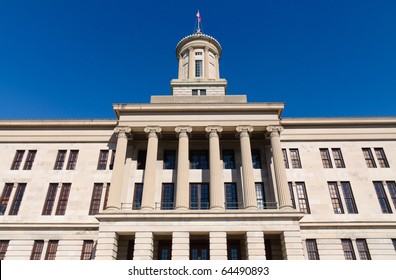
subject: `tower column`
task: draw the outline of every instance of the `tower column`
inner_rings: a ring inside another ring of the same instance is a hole
[[[191,133],[192,128],[188,126],[186,127],[176,127],[175,131],[178,133],[179,142],[178,149],[177,175],[176,190],[176,210],[189,210],[189,138],[188,133]]]
[[[209,78],[209,49],[210,48],[206,47],[204,49],[204,78],[207,79]]]
[[[182,79],[183,77],[182,78],[183,68],[183,58],[181,54],[179,54],[178,63],[178,79]]]
[[[189,70],[188,75],[188,79],[194,79],[195,77],[195,60],[193,58],[195,57],[194,52],[194,50],[191,46],[189,49],[189,66],[188,64]]]
[[[276,181],[276,185],[278,194],[279,206],[280,209],[284,208],[288,209],[292,209],[292,205],[286,174],[281,146],[280,137],[280,132],[284,129],[280,126],[268,126],[266,129],[270,136],[273,157],[275,177]]]
[[[142,203],[141,210],[154,210],[155,203],[155,199],[154,197],[155,193],[156,173],[156,167],[158,147],[158,134],[163,130],[159,127],[147,127],[143,130],[148,134],[148,142],[147,149],[146,162],[144,174],[144,178],[142,198]]]
[[[121,200],[122,186],[123,180],[124,166],[126,157],[128,142],[128,136],[131,132],[131,128],[127,127],[118,127],[114,130],[117,135],[117,141],[116,152],[114,162],[114,166],[111,181],[111,186],[109,190],[108,199],[106,209],[113,210],[117,210],[121,209]]]
[[[220,157],[220,150],[219,135],[223,130],[223,128],[219,126],[209,126],[205,129],[209,136],[210,164],[209,162],[210,168],[210,210],[219,210],[224,209],[225,198],[224,197],[224,184],[222,178],[222,167]]]
[[[245,209],[257,209],[257,202],[255,186],[254,177],[252,158],[251,151],[250,138],[249,133],[253,132],[253,127],[249,126],[238,126],[236,129],[239,134],[241,148],[242,164],[243,186],[244,199],[244,203]]]

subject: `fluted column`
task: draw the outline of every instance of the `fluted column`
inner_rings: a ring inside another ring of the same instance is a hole
[[[245,209],[257,209],[257,202],[255,186],[254,177],[252,158],[251,151],[250,138],[249,134],[253,131],[253,127],[249,126],[238,126],[236,129],[239,134],[241,150],[242,164],[243,189],[244,197],[244,203]]]
[[[224,184],[222,178],[222,166],[220,158],[220,152],[219,133],[221,133],[223,129],[219,126],[209,126],[205,128],[209,135],[210,163],[210,210],[219,210],[224,209],[225,198],[224,195]]]
[[[279,206],[280,209],[284,208],[288,209],[288,208],[292,209],[292,205],[286,174],[281,146],[280,137],[280,132],[284,129],[280,126],[268,126],[267,131],[269,132],[272,149],[273,158],[275,175],[277,190],[278,194]]]
[[[106,210],[117,210],[121,209],[121,198],[123,178],[124,166],[126,157],[128,141],[128,137],[132,130],[128,127],[118,127],[114,130],[117,135],[117,143],[111,182],[111,186],[109,190],[108,199],[107,203]]]
[[[189,64],[188,77],[186,78],[190,79],[194,79],[195,77],[195,62],[194,58],[195,58],[194,50],[191,46],[189,49]]]
[[[183,69],[183,58],[181,54],[179,56],[178,63],[179,61],[178,67],[179,65],[178,70],[178,79],[182,79],[185,77],[182,77]]]
[[[147,127],[143,130],[148,134],[148,142],[147,149],[146,162],[144,174],[143,190],[142,197],[142,203],[141,210],[154,210],[155,204],[155,196],[154,198],[155,193],[156,173],[156,167],[158,147],[158,134],[163,130],[159,127]]]
[[[209,48],[207,47],[205,47],[204,52],[204,78],[207,79],[209,78]]]
[[[179,142],[178,149],[177,175],[176,196],[176,210],[189,210],[189,138],[188,133],[191,133],[192,129],[191,127],[176,127],[175,131],[178,133]]]

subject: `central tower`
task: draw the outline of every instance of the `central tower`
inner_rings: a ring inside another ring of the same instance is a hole
[[[172,93],[175,96],[192,96],[196,95],[205,96],[221,96],[225,95],[227,83],[226,79],[221,79],[219,71],[219,62],[222,51],[220,44],[216,39],[208,35],[202,33],[198,30],[197,32],[182,39],[176,46],[176,56],[178,60],[178,79],[174,79],[171,81]]]

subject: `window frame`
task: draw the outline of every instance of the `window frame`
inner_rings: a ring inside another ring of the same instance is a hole
[[[225,209],[228,210],[235,210],[239,209],[239,204],[238,195],[237,184],[234,182],[226,182],[225,184],[224,182],[225,196]]]
[[[392,214],[393,212],[391,207],[386,193],[383,184],[383,182],[379,181],[373,181],[374,186],[380,206],[382,214]]]
[[[352,240],[350,239],[341,239],[341,243],[344,254],[345,260],[356,260],[356,255],[353,247]]]
[[[333,168],[333,167],[330,155],[329,150],[328,148],[320,148],[320,154],[322,161],[323,167],[326,168]]]
[[[79,150],[70,150],[69,155],[68,162],[66,166],[66,170],[75,170],[76,168],[77,161],[79,153]]]
[[[334,166],[337,168],[345,168],[345,161],[344,161],[342,153],[341,148],[331,148],[332,152],[334,161]]]
[[[164,150],[163,155],[163,169],[168,170],[175,170],[176,168],[176,152],[175,150],[171,150],[167,149],[168,150]],[[170,157],[170,161],[168,160]]]
[[[48,216],[51,215],[55,204],[56,196],[59,184],[57,183],[50,183],[49,186],[44,204],[42,212],[42,215]]]
[[[0,260],[4,260],[5,256],[6,256],[10,240],[0,240]]]
[[[135,183],[134,189],[134,193],[132,206],[132,210],[140,210],[141,208],[142,201],[143,187],[143,183]]]
[[[189,155],[190,169],[192,169],[205,170],[210,169],[209,156],[208,150],[190,150]]]
[[[356,245],[357,247],[360,260],[371,260],[371,256],[366,239],[356,239]]]
[[[301,169],[302,167],[301,158],[299,152],[300,151],[296,148],[292,148],[294,149],[289,149],[290,155],[291,165],[293,169]]]
[[[69,198],[70,194],[71,187],[71,183],[62,183],[61,191],[58,200],[57,209],[56,207],[55,215],[65,215]]]
[[[37,150],[29,150],[27,155],[23,169],[24,170],[31,170],[37,153]]]
[[[175,197],[175,192],[174,183],[162,183],[161,200],[161,210],[172,210],[174,209]]]
[[[224,149],[223,151],[222,149],[223,169],[231,169],[231,170],[235,169],[235,153],[233,149]]]
[[[47,260],[55,260],[57,252],[58,244],[59,244],[59,240],[49,240],[47,246],[46,254],[44,259]]]
[[[14,183],[5,183],[0,200],[0,205],[1,209],[0,215],[5,215],[9,201],[11,197],[12,192],[14,187]]]
[[[100,150],[99,152],[99,156],[98,161],[97,170],[106,170],[107,168],[107,164],[109,152],[109,150]]]
[[[44,245],[44,240],[34,240],[34,242],[30,258],[30,260],[41,260],[42,253]]]
[[[355,199],[353,193],[352,187],[349,181],[343,181],[339,183],[341,183],[341,187],[343,194],[344,198],[345,206],[347,210],[348,214],[358,214],[358,211]]]
[[[334,214],[343,214],[345,213],[339,189],[337,182],[328,182],[328,186],[330,197],[332,203]]]
[[[306,239],[306,243],[307,253],[308,260],[320,260],[319,252],[318,249],[316,239]]]
[[[67,150],[58,150],[58,151],[54,167],[54,170],[62,170],[64,165],[64,163],[66,159]]]
[[[17,150],[15,154],[14,159],[11,166],[11,170],[19,170],[20,167],[22,163],[25,151],[26,150]]]
[[[102,196],[104,185],[103,183],[94,183],[94,186],[92,192],[90,206],[89,211],[89,215],[95,215],[100,212],[100,208]]]
[[[371,148],[362,148],[363,155],[367,166],[369,168],[377,168],[377,167],[373,154],[371,150]]]
[[[382,148],[376,147],[378,148],[374,148],[374,152],[376,156],[378,164],[380,168],[389,168],[389,161],[387,159],[384,149]]]
[[[252,157],[253,169],[262,169],[261,153],[259,149],[252,149]]]
[[[189,209],[192,210],[209,210],[210,208],[210,194],[209,183],[191,183],[189,184],[190,188],[190,192]],[[194,197],[196,192],[196,199]],[[205,200],[207,196],[207,201],[204,201]],[[196,200],[196,202],[194,201],[192,200]],[[193,189],[196,188],[196,190]]]
[[[295,182],[296,186],[296,190],[297,198],[299,206],[299,210],[304,213],[307,214],[311,214],[311,208],[310,210],[309,200],[307,194],[305,182]]]
[[[80,258],[80,260],[91,260],[92,258],[93,251],[94,247],[94,241],[92,240],[84,240],[83,243]]]
[[[12,202],[10,210],[9,215],[18,215],[19,211],[22,201],[25,191],[27,183],[18,183],[15,194],[14,195],[13,202]]]

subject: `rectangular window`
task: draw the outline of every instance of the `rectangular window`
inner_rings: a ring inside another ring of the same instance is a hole
[[[328,182],[328,186],[330,194],[330,196],[333,208],[335,214],[344,214],[344,211],[343,206],[341,201],[341,197],[339,191],[338,186],[336,182]]]
[[[260,150],[252,150],[252,156],[253,168],[256,169],[261,169],[262,167],[261,161]]]
[[[202,71],[203,73],[202,69],[203,71],[202,66],[202,60],[195,60],[195,77],[202,77]]]
[[[340,148],[333,148],[332,150],[335,166],[337,168],[345,168],[345,164],[343,158],[342,153]]]
[[[206,96],[206,89],[201,89],[200,92],[201,97],[202,96]]]
[[[130,240],[128,241],[127,256],[127,260],[133,260],[134,254],[134,240]]]
[[[52,214],[52,210],[54,205],[57,191],[58,187],[58,184],[56,183],[50,183],[43,209],[42,214],[43,215],[50,215]]]
[[[292,166],[292,168],[302,168],[301,162],[298,149],[290,149],[290,154]]]
[[[306,213],[306,214],[310,214],[310,209],[307,195],[305,185],[305,183],[301,182],[296,182],[296,189],[299,206],[300,211]]]
[[[367,167],[372,168],[376,168],[376,164],[372,153],[370,148],[362,148],[363,153],[364,157],[364,158],[366,162]]]
[[[392,239],[393,246],[396,252],[396,239]]]
[[[190,169],[209,169],[209,165],[208,152],[207,150],[193,150],[191,151],[190,152]]]
[[[348,260],[356,260],[356,258],[352,243],[353,242],[349,239],[341,239],[342,246],[344,253],[345,259]]]
[[[17,150],[11,167],[11,170],[19,170],[20,166],[22,162],[23,156],[25,152],[24,150]]]
[[[101,183],[95,183],[94,186],[92,194],[90,206],[89,215],[94,215],[98,213],[100,208],[101,196],[102,198],[103,184]]]
[[[59,241],[57,240],[49,240],[45,257],[45,260],[55,260],[57,249]]]
[[[19,183],[16,189],[16,193],[15,193],[12,205],[10,210],[9,215],[17,215],[19,211],[23,196],[25,191],[26,185],[26,183]]]
[[[65,215],[67,205],[70,192],[71,184],[69,183],[63,183],[62,186],[60,195],[59,199],[58,204],[55,215]]]
[[[391,199],[395,208],[396,208],[396,185],[395,181],[387,181],[386,183],[388,187],[389,193],[391,197]]]
[[[93,240],[84,240],[83,243],[81,255],[80,260],[91,260],[92,258],[92,251],[93,253],[94,244]]]
[[[349,182],[341,182],[341,187],[343,192],[344,198],[345,203],[348,213],[353,214],[357,214],[358,212],[357,208],[353,194],[351,186]]]
[[[193,210],[208,210],[209,208],[209,184],[207,183],[191,183],[190,186],[190,209]]]
[[[224,169],[235,169],[235,161],[234,150],[223,150],[223,159]]]
[[[316,240],[314,239],[307,239],[306,242],[308,257],[309,260],[320,260],[319,255]]]
[[[158,251],[157,260],[171,260],[172,242],[171,240],[158,240]]]
[[[325,149],[320,149],[320,153],[322,161],[323,167],[326,168],[332,168],[332,164],[329,151],[327,148],[323,148]]]
[[[284,164],[285,164],[285,168],[287,169],[289,168],[289,164],[288,160],[287,151],[286,149],[282,149]]]
[[[164,169],[175,169],[175,165],[176,159],[175,151],[173,150],[164,150],[163,168]]]
[[[63,168],[64,163],[66,155],[67,150],[59,150],[57,156],[54,168],[54,170],[62,170]]]
[[[109,150],[100,150],[99,158],[98,162],[98,166],[97,169],[100,170],[106,170],[107,162],[108,158]]]
[[[4,260],[8,247],[9,243],[9,240],[0,240],[0,260]]]
[[[265,196],[263,183],[257,183],[256,181],[255,186],[256,193],[257,205],[258,209],[263,209],[267,208],[265,202]]]
[[[379,166],[382,168],[389,168],[389,164],[384,151],[383,148],[374,148],[375,153],[378,161]]]
[[[71,150],[69,156],[68,163],[66,169],[69,170],[75,170],[78,156],[79,151],[77,150]]]
[[[141,206],[142,198],[143,188],[143,184],[141,183],[137,183],[135,184],[134,193],[133,204],[132,209],[135,210],[140,210]]]
[[[293,209],[296,209],[296,204],[294,195],[293,186],[291,182],[288,182],[289,189],[291,198],[292,204]]]
[[[170,210],[174,209],[174,184],[172,183],[163,183],[162,186],[162,193],[161,206],[161,210]]]
[[[382,213],[392,213],[392,211],[387,197],[383,186],[382,182],[378,181],[374,181],[376,182],[373,182],[378,199],[381,209]]]
[[[198,90],[196,89],[192,89],[192,94],[193,96],[197,96],[198,94]]]
[[[146,159],[147,151],[145,150],[139,150],[138,152],[137,165],[137,169],[140,170],[144,170],[145,168],[146,163]]]
[[[356,239],[356,243],[360,259],[361,260],[371,260],[371,258],[367,243],[365,239]]]
[[[31,170],[32,168],[33,162],[34,162],[37,151],[35,150],[29,150],[27,156],[24,167],[22,168],[25,170]]]
[[[226,205],[226,209],[239,209],[238,204],[237,191],[237,187],[235,183],[225,183],[225,193]]]
[[[43,251],[44,241],[42,240],[35,240],[34,243],[31,255],[30,260],[39,260],[41,259],[42,249]]]
[[[13,183],[6,183],[4,187],[0,201],[0,215],[4,215],[5,211],[6,211],[9,200],[13,189]]]

